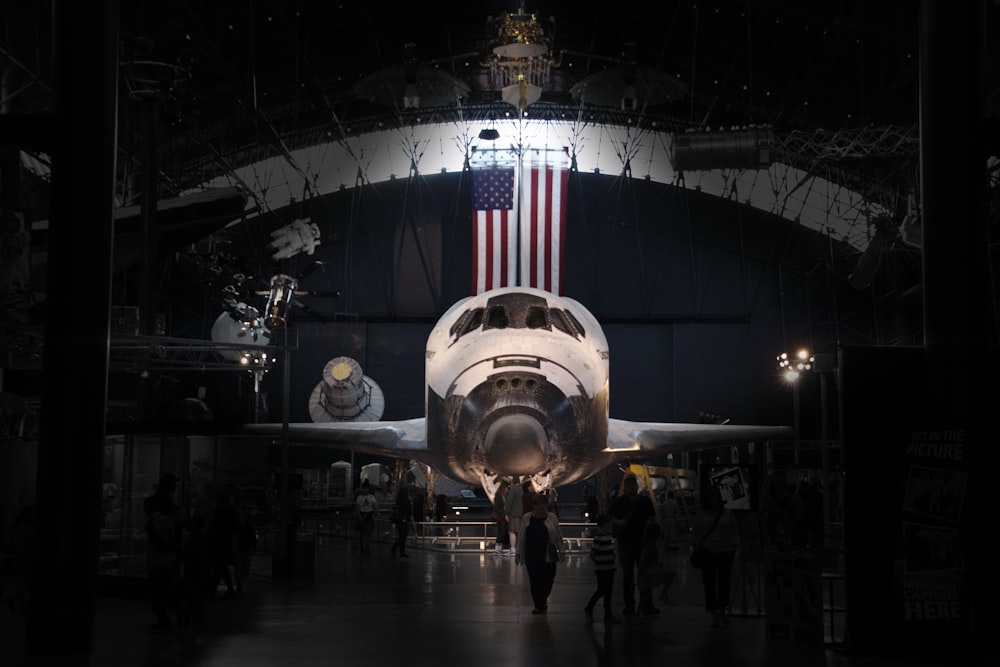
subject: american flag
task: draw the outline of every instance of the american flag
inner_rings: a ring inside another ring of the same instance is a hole
[[[521,284],[546,290],[558,294],[563,292],[563,266],[568,183],[567,155],[562,151],[551,150],[541,151],[531,150],[522,156],[520,191]]]
[[[472,181],[474,226],[473,253],[473,292],[477,294],[499,287],[516,285],[517,213],[515,206],[515,167],[513,163],[505,164],[491,163],[472,167]]]

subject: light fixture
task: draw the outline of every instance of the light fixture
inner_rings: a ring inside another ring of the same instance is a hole
[[[499,132],[493,127],[489,127],[481,130],[479,134],[479,139],[487,141],[493,141],[497,140],[500,136]]]
[[[805,348],[799,350],[793,355],[784,352],[776,356],[780,370],[784,373],[785,378],[790,382],[797,380],[801,373],[813,369],[815,362],[815,357]]]

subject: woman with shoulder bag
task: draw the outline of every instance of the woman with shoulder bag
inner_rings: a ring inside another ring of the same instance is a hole
[[[521,530],[517,540],[520,549],[515,557],[515,563],[526,565],[533,604],[532,614],[541,614],[547,612],[547,600],[553,586],[556,572],[556,564],[563,560],[563,540],[558,519],[555,514],[548,511],[548,499],[545,493],[536,493],[532,499],[532,511],[524,515]]]
[[[712,617],[711,627],[716,628],[729,626],[726,610],[730,598],[732,564],[739,546],[739,534],[734,512],[725,507],[719,487],[711,486],[704,492],[700,509],[694,519],[692,530],[692,565],[701,569],[705,596],[705,607]]]

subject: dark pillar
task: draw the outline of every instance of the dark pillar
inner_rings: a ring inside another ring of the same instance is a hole
[[[929,391],[944,425],[951,424],[965,433],[966,464],[969,474],[966,511],[959,529],[967,537],[968,585],[971,595],[971,655],[991,647],[994,629],[988,625],[989,609],[995,604],[997,592],[996,560],[998,531],[981,527],[995,524],[997,450],[990,416],[996,409],[997,384],[990,339],[990,286],[984,86],[986,43],[986,1],[947,3],[925,0],[921,4],[920,51],[920,154],[925,326],[925,348],[929,374]]]
[[[139,100],[141,120],[142,162],[141,182],[142,192],[140,204],[140,218],[143,247],[141,252],[139,297],[141,333],[147,335],[158,335],[156,320],[156,285],[158,252],[157,211],[159,196],[157,129],[159,121],[159,99],[153,95]]]
[[[55,75],[53,123],[52,187],[43,367],[45,382],[42,398],[36,508],[36,532],[26,641],[28,655],[79,655],[91,652],[95,618],[108,355],[114,179],[116,147],[118,0],[53,0],[53,40]],[[81,389],[67,392],[67,384]]]
[[[990,303],[989,240],[986,205],[987,185],[984,112],[985,3],[980,0],[945,6],[931,0],[922,3],[920,58],[920,155],[925,331],[925,345],[929,359],[952,384],[941,395],[955,397],[955,404],[965,405],[971,394],[979,394],[976,383],[966,383],[969,373],[979,374],[976,364],[954,363],[953,353],[983,352],[988,348]]]

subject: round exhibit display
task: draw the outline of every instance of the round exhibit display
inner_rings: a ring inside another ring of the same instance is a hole
[[[369,377],[364,375],[358,362],[350,357],[342,356],[330,360],[325,366],[323,372],[323,380],[317,384],[310,396],[309,403],[310,418],[315,422],[348,421],[377,421],[381,418],[384,408],[384,396],[378,384]]]
[[[222,349],[217,352],[224,358],[249,364],[263,353],[262,349],[269,344],[271,333],[265,326],[258,310],[241,302],[231,311],[223,312],[213,324],[210,334],[211,341],[242,347],[246,349]]]

